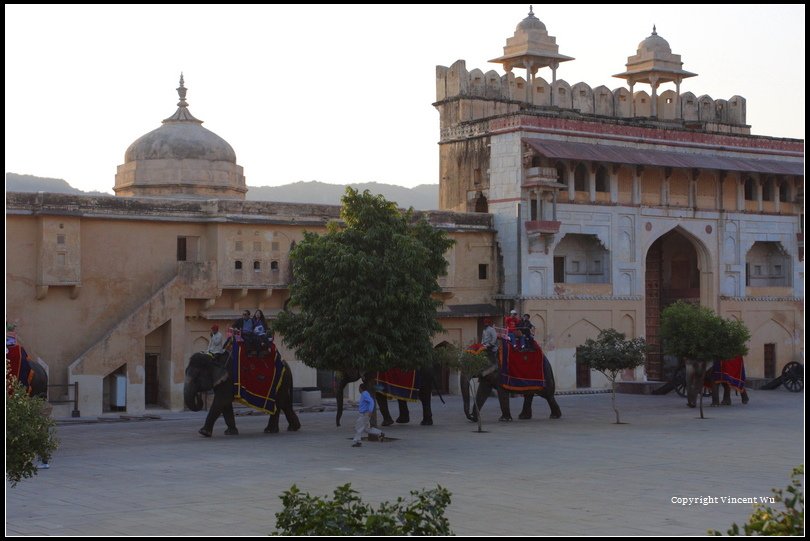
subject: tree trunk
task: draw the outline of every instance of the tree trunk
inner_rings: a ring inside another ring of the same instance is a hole
[[[612,406],[616,416],[616,424],[620,424],[619,411],[616,406],[616,386],[615,377],[611,380],[612,388]]]

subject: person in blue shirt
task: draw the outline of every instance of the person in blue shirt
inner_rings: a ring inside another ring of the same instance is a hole
[[[365,383],[361,383],[359,387],[361,393],[359,405],[359,415],[355,424],[355,433],[352,447],[360,447],[362,437],[364,433],[370,434],[378,436],[380,442],[384,441],[384,433],[378,429],[370,426],[370,417],[375,408],[375,403],[373,398],[369,392]]]

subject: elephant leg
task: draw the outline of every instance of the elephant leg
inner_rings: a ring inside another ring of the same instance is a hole
[[[397,419],[396,418],[396,423],[404,424],[409,423],[410,419],[409,409],[407,401],[403,400],[397,400],[399,411],[399,415]]]
[[[394,424],[394,420],[391,415],[387,397],[379,393],[378,392],[375,396],[377,404],[377,409],[382,417],[381,426],[389,426]],[[399,419],[396,421],[399,422]]]
[[[711,393],[712,399],[711,406],[718,406],[721,404],[719,396],[719,392],[720,384],[713,384],[711,387]]]
[[[505,390],[499,386],[497,389],[497,393],[499,402],[501,409],[502,414],[499,421],[508,422],[513,420],[511,414],[509,399],[509,392]]]
[[[280,408],[277,406],[275,413],[269,415],[268,423],[264,430],[264,433],[279,433]]]
[[[225,431],[225,435],[238,435],[238,431],[236,426],[233,405],[233,401],[229,400],[223,408],[223,417],[225,421],[227,427]]]
[[[730,387],[728,384],[724,383],[723,385],[722,383],[723,389],[723,398],[721,404],[722,405],[726,405],[731,406]]]
[[[423,417],[422,422],[421,420],[420,425],[425,426],[432,426],[433,424],[432,412],[431,403],[431,388],[427,387],[420,390],[420,400],[422,405]]]
[[[553,419],[558,419],[562,416],[560,407],[556,400],[554,392],[547,388],[537,394],[541,396],[546,399],[551,411],[550,418]]]
[[[293,408],[290,400],[282,409],[288,424],[287,431],[298,431],[301,427],[301,423],[299,418]]]
[[[233,400],[230,380],[217,385],[214,389],[214,397],[203,427],[199,431],[200,434],[207,437],[211,437],[214,425],[220,415],[224,413],[228,407],[230,414],[230,419],[226,416],[226,423],[229,428],[236,428],[233,414],[232,401]]]
[[[749,397],[746,390],[744,389],[743,388],[740,392],[742,403],[743,404],[747,404],[749,401]]]
[[[523,394],[524,400],[522,410],[519,415],[519,419],[523,420],[527,420],[532,418],[532,404],[533,400],[534,392],[528,392]]]

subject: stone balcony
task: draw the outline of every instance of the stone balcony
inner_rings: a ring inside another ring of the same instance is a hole
[[[526,231],[529,236],[542,235],[553,235],[559,232],[561,223],[560,221],[542,220],[533,220],[524,222]]]

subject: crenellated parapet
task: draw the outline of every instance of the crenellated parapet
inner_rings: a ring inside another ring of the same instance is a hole
[[[583,81],[572,85],[561,78],[551,83],[538,76],[534,77],[527,96],[527,80],[511,72],[500,76],[494,69],[484,72],[479,69],[467,70],[465,60],[458,60],[449,67],[436,66],[436,105],[442,112],[442,130],[450,129],[462,123],[481,120],[522,110],[545,111],[549,113],[571,111],[583,115],[617,118],[676,122],[694,128],[712,132],[745,134],[750,133],[746,120],[746,99],[738,94],[727,99],[715,99],[708,95],[695,96],[691,91],[678,94],[671,89],[655,96],[656,108],[652,103],[653,97],[646,91],[642,90],[631,93],[627,88],[621,87],[611,90],[603,85],[593,88]],[[443,107],[454,103],[455,107]]]

